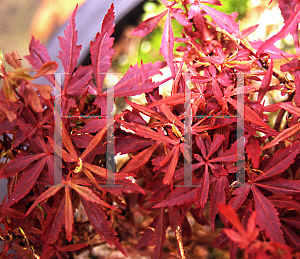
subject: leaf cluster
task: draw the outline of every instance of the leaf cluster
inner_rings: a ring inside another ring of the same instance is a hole
[[[202,244],[195,238],[197,226],[210,226],[212,232],[219,233],[211,245],[222,250],[228,245],[231,258],[235,258],[239,248],[245,251],[244,258],[290,258],[299,255],[300,201],[300,122],[300,65],[298,57],[300,53],[298,27],[300,8],[298,1],[278,1],[285,24],[277,34],[265,41],[248,42],[245,38],[256,29],[257,24],[241,31],[236,21],[237,13],[227,15],[207,5],[222,5],[218,0],[182,0],[180,9],[175,1],[160,0],[165,7],[163,12],[142,22],[130,35],[142,37],[148,35],[165,16],[165,24],[159,51],[165,61],[132,66],[112,88],[105,87],[113,56],[114,9],[112,4],[104,18],[101,30],[90,45],[91,66],[76,66],[81,47],[77,44],[76,7],[62,37],[58,37],[61,49],[59,55],[64,71],[62,87],[58,85],[56,70],[59,65],[51,60],[44,45],[33,37],[29,47],[30,54],[25,57],[32,64],[33,70],[24,69],[17,52],[5,55],[6,62],[16,70],[7,73],[2,59],[0,65],[0,78],[3,83],[0,92],[0,130],[1,157],[0,177],[8,179],[8,195],[0,205],[0,220],[4,227],[0,236],[3,241],[1,258],[11,258],[7,251],[14,249],[18,258],[71,258],[83,251],[105,242],[115,247],[125,255],[130,255],[149,247],[153,247],[153,258],[175,258],[174,253],[183,258],[194,258],[193,247]],[[116,172],[112,172],[106,160],[109,134],[113,135],[115,154],[128,154],[129,160]],[[124,98],[129,108],[110,119],[108,101],[111,96]],[[273,44],[290,33],[294,38],[296,54],[288,54],[276,48]],[[265,98],[273,89],[288,97],[285,101],[266,106]],[[152,79],[165,66],[170,72],[169,77],[157,82]],[[160,94],[161,86],[167,82],[172,85],[171,94],[165,98]],[[181,37],[174,37],[172,19],[183,26]],[[129,97],[142,94],[147,98],[144,105],[131,101]],[[280,71],[275,71],[274,60],[285,59]],[[171,248],[170,230],[174,235],[178,248]],[[41,85],[34,81],[42,76],[50,83]],[[276,113],[275,124],[269,122],[269,113]],[[58,114],[55,105],[59,100],[61,109]],[[175,42],[183,43],[174,51]],[[53,95],[54,89],[59,89],[60,95]],[[61,121],[57,129],[57,116]],[[56,139],[59,132],[61,139]]]

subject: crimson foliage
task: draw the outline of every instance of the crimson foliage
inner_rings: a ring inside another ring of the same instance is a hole
[[[54,73],[58,65],[49,58],[46,48],[33,37],[29,47],[30,55],[26,56],[34,70],[23,69],[17,52],[5,55],[6,62],[16,70],[7,73],[1,59],[1,77],[3,84],[0,93],[1,172],[0,177],[8,179],[8,195],[1,205],[1,238],[3,242],[1,258],[10,258],[7,252],[12,247],[19,258],[62,258],[71,257],[104,241],[120,250],[124,255],[131,253],[133,243],[139,251],[146,246],[155,246],[153,258],[172,258],[172,252],[164,249],[167,228],[174,232],[178,243],[178,256],[192,258],[182,244],[194,235],[191,225],[192,219],[200,225],[207,225],[216,230],[216,215],[222,222],[224,227],[212,244],[220,250],[230,243],[231,258],[235,258],[238,248],[244,249],[246,258],[293,258],[300,250],[300,220],[300,137],[300,61],[296,56],[300,54],[298,28],[300,9],[299,1],[278,1],[285,24],[277,34],[265,41],[247,42],[245,38],[256,29],[256,25],[241,31],[235,20],[236,14],[227,15],[204,4],[222,5],[218,0],[184,0],[178,9],[175,1],[161,0],[167,10],[143,22],[130,34],[142,37],[150,33],[165,16],[165,23],[160,51],[166,61],[132,66],[113,88],[114,97],[124,97],[130,108],[115,116],[114,123],[107,120],[107,96],[113,91],[103,86],[113,55],[114,10],[112,5],[104,18],[101,31],[90,45],[91,66],[76,66],[81,47],[76,45],[78,36],[75,22],[76,8],[71,17],[64,36],[59,38],[61,50],[59,54],[65,74],[62,90],[62,157],[62,183],[54,186],[54,151],[56,147],[54,140],[54,97],[52,93],[55,85]],[[116,186],[105,186],[110,171],[105,168],[106,136],[107,128],[114,124],[115,149],[116,154],[129,154],[130,160],[114,175]],[[240,178],[242,169],[236,161],[242,158],[238,151],[236,111],[242,107],[244,111],[245,163],[245,182]],[[296,55],[288,54],[276,48],[273,44],[290,33],[294,38]],[[281,91],[286,101],[265,106],[266,93],[274,90]],[[136,242],[128,243],[129,233],[123,230],[127,223],[133,230],[138,224],[137,216],[148,220],[133,235]],[[171,75],[162,81],[154,82],[151,78],[167,65]],[[163,98],[159,93],[159,87],[168,80],[172,85],[170,96]],[[183,26],[181,39],[173,37],[172,18]],[[185,132],[187,117],[186,103],[191,105],[190,142]],[[192,75],[191,101],[186,99],[186,73]],[[128,97],[144,93],[147,103],[143,105],[130,101]],[[282,73],[274,72],[273,61],[282,58],[287,62],[279,67]],[[51,85],[37,85],[34,80],[44,76]],[[277,112],[275,122],[270,124],[267,112]],[[77,220],[80,207],[86,220]],[[245,103],[239,102],[237,96],[242,92]],[[239,74],[244,77],[244,86],[238,82]],[[93,243],[86,233],[93,235],[98,241]],[[174,42],[183,43],[174,51]],[[102,115],[102,118],[92,119],[91,115]]]

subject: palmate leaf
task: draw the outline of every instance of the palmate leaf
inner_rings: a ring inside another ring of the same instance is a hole
[[[267,181],[261,182],[261,180],[277,175],[282,172],[292,164],[295,158],[300,151],[300,147],[298,143],[295,144],[277,152],[275,154],[263,171],[263,173],[258,176],[252,181],[253,185],[251,188],[247,187],[239,187],[232,193],[238,195],[230,200],[229,204],[233,206],[234,209],[238,209],[243,204],[247,197],[250,189],[251,189],[254,197],[258,223],[260,227],[260,230],[265,230],[268,237],[276,242],[284,244],[285,243],[282,237],[282,233],[280,229],[280,224],[277,211],[272,203],[272,199],[270,202],[256,187],[260,187],[266,189],[280,195],[291,195],[299,193],[299,181]]]
[[[239,156],[241,155],[236,155],[236,144],[233,145],[230,149],[218,154],[218,156],[211,158],[214,153],[220,148],[222,152],[221,144],[223,143],[226,138],[222,135],[217,135],[214,139],[212,143],[211,144],[210,138],[207,138],[205,143],[204,145],[204,141],[200,138],[196,138],[196,143],[204,156],[203,156],[206,161],[205,160],[205,165],[208,165],[215,176],[226,175],[227,171],[219,164],[216,163],[220,162],[236,162],[237,158],[241,157]],[[204,164],[204,160],[203,159],[199,154],[194,154],[195,157],[199,162],[200,160],[199,167],[203,165]],[[208,150],[208,154],[206,154],[207,152]]]
[[[181,134],[178,129],[174,130],[176,124],[183,128],[184,126],[180,120],[172,113],[169,107],[164,104],[162,104],[160,108],[161,112],[165,114],[168,120],[174,122],[174,126],[171,127],[173,132],[169,132],[170,136],[166,136],[160,129],[158,132],[153,130],[147,126],[134,123],[128,123],[124,121],[119,121],[128,129],[133,130],[136,134],[141,136],[147,138],[161,142],[169,143],[174,146],[169,148],[172,149],[165,155],[160,158],[152,160],[155,165],[154,171],[159,169],[163,172],[165,172],[165,176],[163,182],[167,185],[171,184],[172,189],[172,182],[174,173],[177,165],[181,150],[179,143],[179,138],[178,134]],[[141,162],[137,160],[138,165],[144,165],[149,158],[145,162]],[[129,163],[126,167],[130,169]],[[169,122],[164,119],[163,121]],[[133,160],[131,164],[135,162]],[[157,116],[158,118],[162,116]],[[176,136],[175,138],[174,133]]]
[[[214,175],[218,176],[219,182],[213,193],[213,197],[210,199],[215,199],[212,203],[212,212],[211,217],[214,218],[217,212],[217,206],[220,202],[224,202],[225,191],[220,190],[224,187],[228,187],[227,176],[219,176],[223,174],[227,174],[226,170],[220,165],[214,163],[219,162],[232,162],[236,161],[236,147],[235,145],[230,149],[224,152],[220,155],[214,158],[210,158],[220,147],[220,146],[225,139],[224,135],[217,135],[212,143],[208,144],[208,154],[206,154],[206,147],[203,140],[199,137],[196,138],[196,142],[199,148],[202,152],[204,156],[206,161],[198,154],[193,155],[200,163],[192,164],[191,172],[205,165],[204,173],[197,188],[190,190],[186,190],[180,191],[176,188],[168,198],[154,206],[155,208],[160,207],[167,206],[171,207],[177,205],[187,204],[191,202],[195,202],[196,207],[200,207],[203,208],[207,202],[210,183],[208,168],[210,168]],[[182,176],[185,170],[181,169],[176,172],[175,178],[183,177]],[[220,183],[222,187],[219,186]]]
[[[80,48],[76,45],[75,15],[77,8],[73,13],[61,42],[64,46],[60,54],[67,72],[63,111],[64,115],[77,115],[78,111],[88,115],[93,115],[105,113],[107,95],[125,97],[146,92],[147,107],[126,100],[131,108],[115,125],[116,151],[123,154],[131,152],[131,158],[120,172],[115,173],[115,183],[124,187],[103,187],[109,174],[114,174],[102,166],[107,128],[113,125],[115,121],[82,119],[68,121],[62,128],[63,141],[62,160],[63,186],[46,187],[54,178],[54,142],[51,148],[44,142],[53,135],[53,105],[49,87],[40,87],[33,84],[20,85],[20,93],[25,99],[17,99],[21,106],[10,107],[9,102],[0,103],[7,111],[1,111],[0,119],[3,136],[0,144],[3,149],[1,155],[13,160],[0,171],[0,177],[13,177],[11,184],[15,189],[11,198],[18,198],[8,201],[7,215],[13,219],[9,223],[14,230],[20,221],[24,226],[30,242],[38,253],[43,250],[42,258],[66,258],[67,252],[85,247],[72,240],[74,221],[74,209],[80,200],[96,233],[122,250],[110,221],[105,216],[117,208],[111,205],[114,201],[124,208],[130,208],[138,202],[143,212],[154,219],[146,233],[143,244],[155,247],[155,258],[167,257],[162,253],[166,229],[170,224],[173,231],[182,223],[183,234],[189,230],[185,214],[191,212],[197,222],[204,224],[205,220],[201,218],[208,200],[210,204],[210,219],[213,230],[218,206],[228,200],[248,225],[247,231],[254,235],[256,227],[254,217],[250,212],[254,206],[259,210],[259,224],[263,232],[259,240],[249,239],[243,231],[225,231],[232,240],[240,243],[256,245],[266,236],[275,241],[281,241],[280,230],[273,231],[280,225],[275,207],[283,218],[287,219],[299,210],[299,181],[285,180],[287,172],[279,176],[289,166],[289,177],[298,179],[296,161],[299,157],[297,117],[300,113],[299,104],[299,62],[296,57],[287,69],[295,78],[294,82],[287,82],[286,86],[295,104],[279,104],[268,109],[284,109],[293,114],[293,121],[287,124],[290,129],[279,134],[268,127],[262,104],[251,101],[251,95],[255,90],[250,81],[261,81],[256,77],[262,73],[251,70],[257,65],[254,59],[267,60],[268,54],[250,58],[254,54],[243,43],[239,44],[239,51],[229,56],[238,42],[235,38],[241,39],[256,27],[239,32],[238,24],[234,22],[236,15],[227,16],[202,3],[221,4],[218,0],[184,0],[185,11],[173,7],[177,1],[162,0],[167,10],[155,17],[147,20],[132,33],[140,36],[148,34],[165,15],[166,19],[161,50],[173,75],[155,84],[150,77],[158,73],[164,63],[136,65],[129,70],[114,88],[103,93],[103,80],[111,65],[114,23],[114,13],[112,5],[103,21],[102,29],[91,46],[92,66],[76,68]],[[236,168],[235,163],[237,159],[234,127],[236,119],[204,118],[197,121],[197,116],[234,114],[240,104],[236,102],[236,95],[242,87],[235,89],[235,77],[229,76],[235,69],[247,76],[245,116],[245,129],[248,133],[246,150],[254,168],[264,171],[256,177],[258,170],[252,170],[247,167],[246,184],[232,192],[238,182],[232,182]],[[184,130],[185,109],[183,104],[185,100],[183,71],[202,76],[191,90],[193,143],[191,147],[195,155],[188,160],[186,138],[182,137]],[[33,39],[30,57],[39,70],[36,76],[54,77],[45,74],[53,71],[56,64],[42,58],[46,53],[38,42]],[[275,138],[271,145],[294,134],[293,145],[274,154],[268,152],[266,156],[260,157],[263,142],[271,137]],[[177,48],[184,54],[177,57],[182,61],[174,60],[174,38],[171,20],[174,18],[185,27],[180,42],[186,43]],[[259,90],[258,100],[262,101],[267,91],[281,88],[280,84],[270,88],[273,67],[272,60]],[[174,73],[178,73],[173,83],[171,96],[165,99],[159,95],[159,88],[162,83],[174,78]],[[197,183],[197,187],[176,187],[186,180],[183,164],[184,158],[190,163],[189,172],[195,172],[187,183]],[[5,115],[10,111],[14,111],[18,121],[7,126]],[[236,229],[239,220],[234,210],[224,212],[231,220]],[[13,54],[7,58],[13,67],[20,68],[20,58]],[[296,245],[298,235],[291,230],[292,224],[284,232]],[[20,206],[21,211],[29,208],[26,220],[19,220],[23,213],[18,214],[16,208]],[[298,20],[289,28],[295,37],[298,24]],[[127,176],[134,176],[142,187],[132,182]],[[19,249],[30,250],[28,245],[20,244]],[[255,138],[257,131],[265,133],[263,137]],[[231,244],[230,252],[237,250],[237,244]],[[22,73],[18,72],[14,77],[24,80]],[[292,17],[295,9],[292,5],[288,16]],[[131,199],[134,190],[143,194],[135,196]],[[98,107],[92,104],[93,96],[97,96],[95,103]],[[108,193],[108,204],[102,198]],[[190,17],[194,20],[195,27],[189,22]],[[93,72],[95,77],[95,85],[91,80]],[[220,37],[219,30],[227,37]],[[144,113],[151,120],[143,119]],[[300,219],[293,219],[296,225]],[[32,224],[39,224],[35,230]],[[289,2],[280,0],[280,4]],[[38,184],[32,185],[33,179]],[[207,20],[210,15],[213,21]]]
[[[285,244],[280,228],[280,224],[277,211],[272,203],[259,191],[257,187],[261,187],[280,195],[284,195],[295,194],[299,193],[299,181],[269,181],[261,182],[261,180],[265,180],[268,178],[278,175],[286,169],[293,163],[295,158],[300,151],[300,146],[298,141],[291,146],[289,146],[282,150],[276,152],[268,164],[263,170],[263,172],[252,180],[253,185],[251,188],[254,198],[255,202],[255,206],[257,214],[257,220],[261,230],[265,230],[266,233],[269,238],[278,243]],[[282,203],[278,203],[279,205]]]
[[[50,230],[45,230],[43,235],[45,240],[45,244],[44,248],[46,249],[57,240],[57,237],[64,223],[66,232],[66,237],[70,242],[72,238],[73,225],[74,223],[73,206],[71,200],[71,191],[70,187],[75,191],[79,194],[80,199],[84,200],[86,202],[94,204],[94,205],[99,204],[103,206],[115,209],[115,208],[101,200],[92,190],[85,186],[81,186],[77,184],[73,183],[73,179],[69,181],[64,183],[69,185],[71,187],[64,186],[64,188],[60,187],[51,187],[40,196],[29,209],[26,215],[27,215],[40,203],[48,198],[57,194],[60,189],[64,189],[64,193],[60,195],[58,200],[54,206],[55,209],[48,214],[47,218],[46,227],[48,226]]]

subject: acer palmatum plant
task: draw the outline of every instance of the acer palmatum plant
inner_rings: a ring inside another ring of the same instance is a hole
[[[61,50],[59,54],[65,73],[61,95],[62,119],[61,129],[55,129],[53,91],[57,64],[51,61],[44,45],[33,37],[29,47],[30,53],[26,58],[34,70],[23,69],[17,52],[5,55],[5,61],[16,70],[6,72],[2,58],[1,71],[2,86],[0,94],[1,168],[0,177],[8,179],[8,195],[1,203],[1,237],[3,241],[1,258],[11,258],[10,249],[15,250],[17,258],[71,258],[104,242],[114,246],[125,255],[134,257],[138,252],[145,253],[152,258],[199,258],[196,247],[203,244],[229,250],[231,258],[236,258],[238,249],[245,250],[244,258],[298,258],[300,249],[300,181],[300,144],[299,140],[300,94],[300,53],[298,27],[300,8],[298,1],[278,1],[285,24],[277,34],[264,42],[260,40],[249,43],[245,38],[256,29],[257,24],[240,32],[235,13],[227,15],[205,4],[222,5],[218,0],[187,0],[179,2],[163,0],[164,12],[141,23],[131,34],[142,37],[150,33],[162,19],[165,23],[160,51],[166,62],[161,62],[136,65],[130,68],[112,90],[104,88],[105,73],[109,71],[113,54],[114,9],[112,5],[104,18],[101,31],[91,43],[90,53],[92,62],[90,66],[76,66],[81,47],[77,45],[77,35],[74,10],[63,37],[59,38]],[[115,154],[129,154],[130,159],[114,176],[116,186],[106,186],[107,176],[113,174],[106,169],[106,130],[114,124]],[[130,107],[115,117],[115,122],[106,120],[107,95],[124,98]],[[55,130],[62,130],[61,168],[62,182],[54,186],[56,145],[54,138]],[[245,168],[236,161],[244,158],[237,150],[241,139],[237,134],[237,117],[239,108],[243,111]],[[275,47],[274,43],[290,34],[294,37],[296,54],[288,54]],[[286,101],[265,105],[266,93],[280,90]],[[171,75],[162,81],[154,83],[151,78],[167,65]],[[172,84],[171,95],[164,98],[159,94],[159,86],[168,81]],[[182,25],[182,38],[173,38],[172,19]],[[143,105],[130,101],[128,97],[145,93],[147,103]],[[192,86],[189,102],[187,98],[186,74],[191,75]],[[37,85],[34,80],[44,76],[50,85]],[[187,118],[186,103],[191,105],[191,124],[187,125]],[[278,59],[284,59],[279,71],[275,71],[273,62]],[[269,122],[269,112],[277,112],[274,124]],[[205,241],[208,236],[217,236],[211,245]],[[183,43],[174,51],[174,42]],[[239,81],[241,74],[244,80],[242,86]],[[243,103],[236,97],[242,94]],[[185,134],[186,128],[190,128],[190,134]],[[103,118],[91,118],[97,114]],[[199,237],[199,226],[202,232]],[[175,239],[177,248],[173,244]]]

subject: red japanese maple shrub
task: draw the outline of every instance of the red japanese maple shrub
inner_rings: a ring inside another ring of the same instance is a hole
[[[71,258],[104,242],[114,246],[125,255],[134,256],[137,252],[146,253],[153,258],[198,258],[195,252],[208,236],[216,237],[212,245],[219,249],[229,249],[231,258],[236,258],[240,248],[245,251],[244,258],[296,258],[300,250],[300,141],[300,62],[297,56],[300,52],[298,26],[300,14],[300,2],[278,0],[285,24],[277,34],[265,41],[247,42],[246,37],[256,29],[257,24],[241,32],[235,20],[236,14],[226,15],[205,4],[222,5],[218,0],[181,0],[180,5],[173,1],[162,0],[166,11],[141,23],[131,34],[142,37],[150,33],[163,18],[165,22],[160,51],[165,61],[131,66],[114,88],[106,89],[104,85],[114,52],[113,47],[114,15],[113,4],[104,18],[101,31],[90,45],[92,65],[76,67],[81,47],[76,44],[78,36],[75,26],[75,9],[63,36],[59,38],[61,49],[60,56],[65,74],[60,96],[54,96],[56,63],[51,61],[44,45],[33,37],[29,47],[30,53],[26,58],[34,70],[23,69],[17,52],[5,55],[6,62],[16,70],[7,73],[2,58],[0,62],[2,85],[0,96],[1,169],[0,177],[8,180],[8,195],[2,202],[0,209],[2,250],[0,258],[11,258],[10,249],[15,250],[17,258]],[[106,131],[114,125],[115,154],[129,154],[130,160],[115,173],[106,168]],[[107,97],[124,97],[130,108],[115,116],[115,121],[107,120]],[[294,37],[296,55],[288,54],[275,47],[274,43],[290,34]],[[280,90],[286,101],[265,106],[266,93]],[[55,101],[61,97],[61,128],[55,128]],[[171,75],[158,83],[150,79],[166,66]],[[173,38],[172,18],[182,25],[182,38]],[[170,96],[163,98],[158,88],[168,80],[172,85]],[[127,97],[145,93],[146,105],[137,104]],[[46,78],[50,84],[38,85],[34,80],[40,77]],[[274,63],[278,58],[286,62],[275,72]],[[54,179],[57,169],[63,177],[58,185]],[[54,140],[56,132],[61,132],[62,139],[60,143]],[[269,122],[270,112],[276,116],[274,124]],[[110,176],[115,180],[113,185],[106,185]],[[183,43],[174,51],[174,42]],[[200,230],[209,234],[199,237]],[[172,246],[174,239],[178,246]],[[189,77],[192,83],[189,89]],[[56,164],[61,161],[61,168]]]

